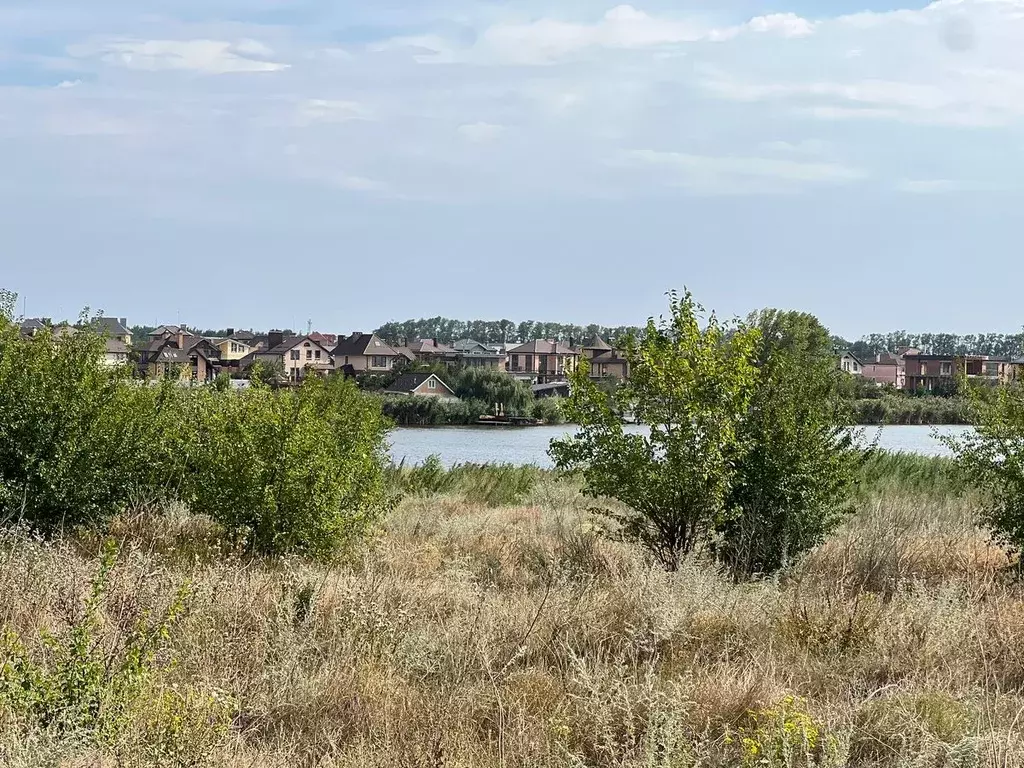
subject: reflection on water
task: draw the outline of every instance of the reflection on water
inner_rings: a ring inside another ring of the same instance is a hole
[[[420,463],[434,453],[446,464],[465,463],[494,463],[535,464],[546,467],[552,466],[546,452],[551,439],[568,434],[572,428],[565,426],[523,428],[475,427],[429,428],[418,429],[408,428],[397,429],[390,434],[391,451],[394,462]],[[884,427],[866,427],[857,429],[863,442],[869,443],[878,438],[878,447],[886,450],[929,455],[949,455],[946,448],[935,435],[963,434],[970,427],[888,426]],[[626,426],[627,431],[642,431],[644,427]]]

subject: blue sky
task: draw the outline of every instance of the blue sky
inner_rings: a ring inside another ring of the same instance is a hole
[[[418,315],[634,323],[663,310],[665,290],[689,286],[703,303],[728,316],[765,306],[805,309],[848,337],[885,329],[1016,332],[1024,322],[1017,308],[1024,137],[1024,0],[951,0],[899,7],[877,1],[637,0],[632,4],[583,0],[376,0],[372,3],[268,0],[5,0],[0,9],[0,285],[20,292],[29,315],[70,316],[86,305],[142,323],[182,321],[202,326],[305,326],[344,333]]]

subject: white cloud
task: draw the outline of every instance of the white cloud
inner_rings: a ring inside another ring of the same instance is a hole
[[[356,120],[367,120],[372,119],[372,112],[367,106],[354,101],[317,99],[308,99],[297,110],[296,120],[298,125],[305,126],[317,123],[341,123]]]
[[[489,143],[499,139],[506,129],[504,126],[483,122],[476,122],[478,123],[465,124],[458,127],[458,133],[470,142],[477,143]]]
[[[863,170],[836,163],[799,161],[764,157],[712,156],[644,149],[625,152],[624,163],[636,167],[661,169],[669,173],[669,183],[707,194],[783,191],[791,191],[804,185],[826,185],[845,184],[866,179],[869,175]]]
[[[929,180],[902,180],[896,183],[895,188],[900,191],[912,194],[928,195],[949,193],[959,191],[963,188],[962,185],[955,181],[944,179],[931,179]]]
[[[237,43],[206,39],[180,40],[140,40],[127,39],[102,42],[96,45],[73,46],[68,50],[71,55],[80,58],[98,57],[108,64],[135,70],[148,71],[185,70],[213,74],[273,72],[286,69],[289,65],[255,57],[271,55],[269,49],[251,40],[244,40]]]

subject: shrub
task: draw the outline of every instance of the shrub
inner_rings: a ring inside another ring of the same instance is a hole
[[[327,557],[364,532],[389,505],[384,482],[386,423],[376,402],[361,395],[353,382],[337,376],[326,381],[312,377],[296,390],[274,391],[258,383],[244,392],[223,394],[211,389],[187,393],[180,431],[169,441],[166,461],[181,462],[182,497],[194,512],[210,516],[254,551],[272,555],[294,552],[317,557]]]
[[[553,398],[543,398],[536,400],[531,411],[533,418],[539,419],[547,424],[557,425],[564,422],[564,418],[562,408],[561,398],[551,397]]]
[[[422,465],[410,467],[401,466],[393,468],[390,473],[390,485],[399,493],[425,496],[434,494],[459,493],[468,501],[494,507],[518,503],[533,489],[542,472],[538,467],[503,464],[493,465],[459,464],[446,469],[437,455],[429,457]]]
[[[20,519],[49,534],[65,527],[101,522],[145,490],[143,478],[153,463],[151,450],[157,438],[151,411],[154,393],[143,387],[129,386],[130,372],[126,367],[111,368],[102,364],[103,339],[91,333],[69,329],[45,329],[31,339],[22,338],[8,311],[0,310],[0,515],[7,519]]]

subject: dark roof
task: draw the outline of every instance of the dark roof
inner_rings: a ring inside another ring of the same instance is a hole
[[[400,356],[399,352],[383,342],[376,334],[355,334],[340,341],[333,351],[334,356],[364,356],[368,355],[389,356]]]
[[[623,356],[616,350],[610,348],[595,355],[591,358],[591,362],[595,362],[604,364],[611,363],[620,363],[625,364],[628,362],[627,358]]]
[[[105,343],[105,353],[110,354],[127,354],[129,351],[128,347],[122,340],[115,338],[108,338]]]
[[[162,336],[167,334],[176,336],[181,333],[187,336],[191,336],[196,335],[184,327],[180,327],[175,325],[164,325],[154,329],[149,335],[151,337],[155,337]]]
[[[401,376],[390,386],[384,390],[384,392],[394,394],[411,394],[429,379],[434,378],[446,389],[454,395],[454,390],[446,383],[435,374],[429,373],[408,373]]]
[[[46,328],[46,325],[41,319],[29,318],[21,321],[20,326],[20,332],[25,335],[32,335]]]
[[[290,336],[292,337],[287,337],[280,343],[271,349],[261,350],[261,354],[272,355],[280,355],[290,350],[305,338],[301,336]]]
[[[585,349],[612,350],[612,347],[599,335],[595,334],[587,344],[586,344],[581,348]]]
[[[454,354],[455,350],[445,345],[437,343],[435,339],[421,339],[408,344],[409,348],[416,354],[434,354],[439,355],[450,354]]]
[[[101,317],[90,321],[90,326],[98,332],[108,334],[111,336],[132,336],[131,330],[125,326],[125,318],[115,318]]]
[[[401,357],[403,357],[410,362],[415,362],[416,356],[414,352],[409,347],[403,346],[392,346],[392,349]]]
[[[257,337],[250,331],[241,330],[236,332],[230,336],[230,339],[240,342],[246,343]]]
[[[564,390],[569,391],[571,386],[569,382],[565,381],[559,381],[543,384],[533,385],[531,389],[535,395],[536,394],[553,391]]]
[[[451,346],[455,350],[462,353],[491,353],[494,351],[478,341],[471,339],[462,339],[454,342]]]
[[[157,356],[149,361],[153,363],[188,363],[188,355],[186,351],[171,345],[167,345],[162,348]]]
[[[850,351],[846,350],[840,354],[840,358],[849,357],[856,361],[859,364],[863,365],[860,359]]]
[[[507,351],[511,354],[551,354],[578,355],[577,352],[559,342],[547,340],[533,340]]]

